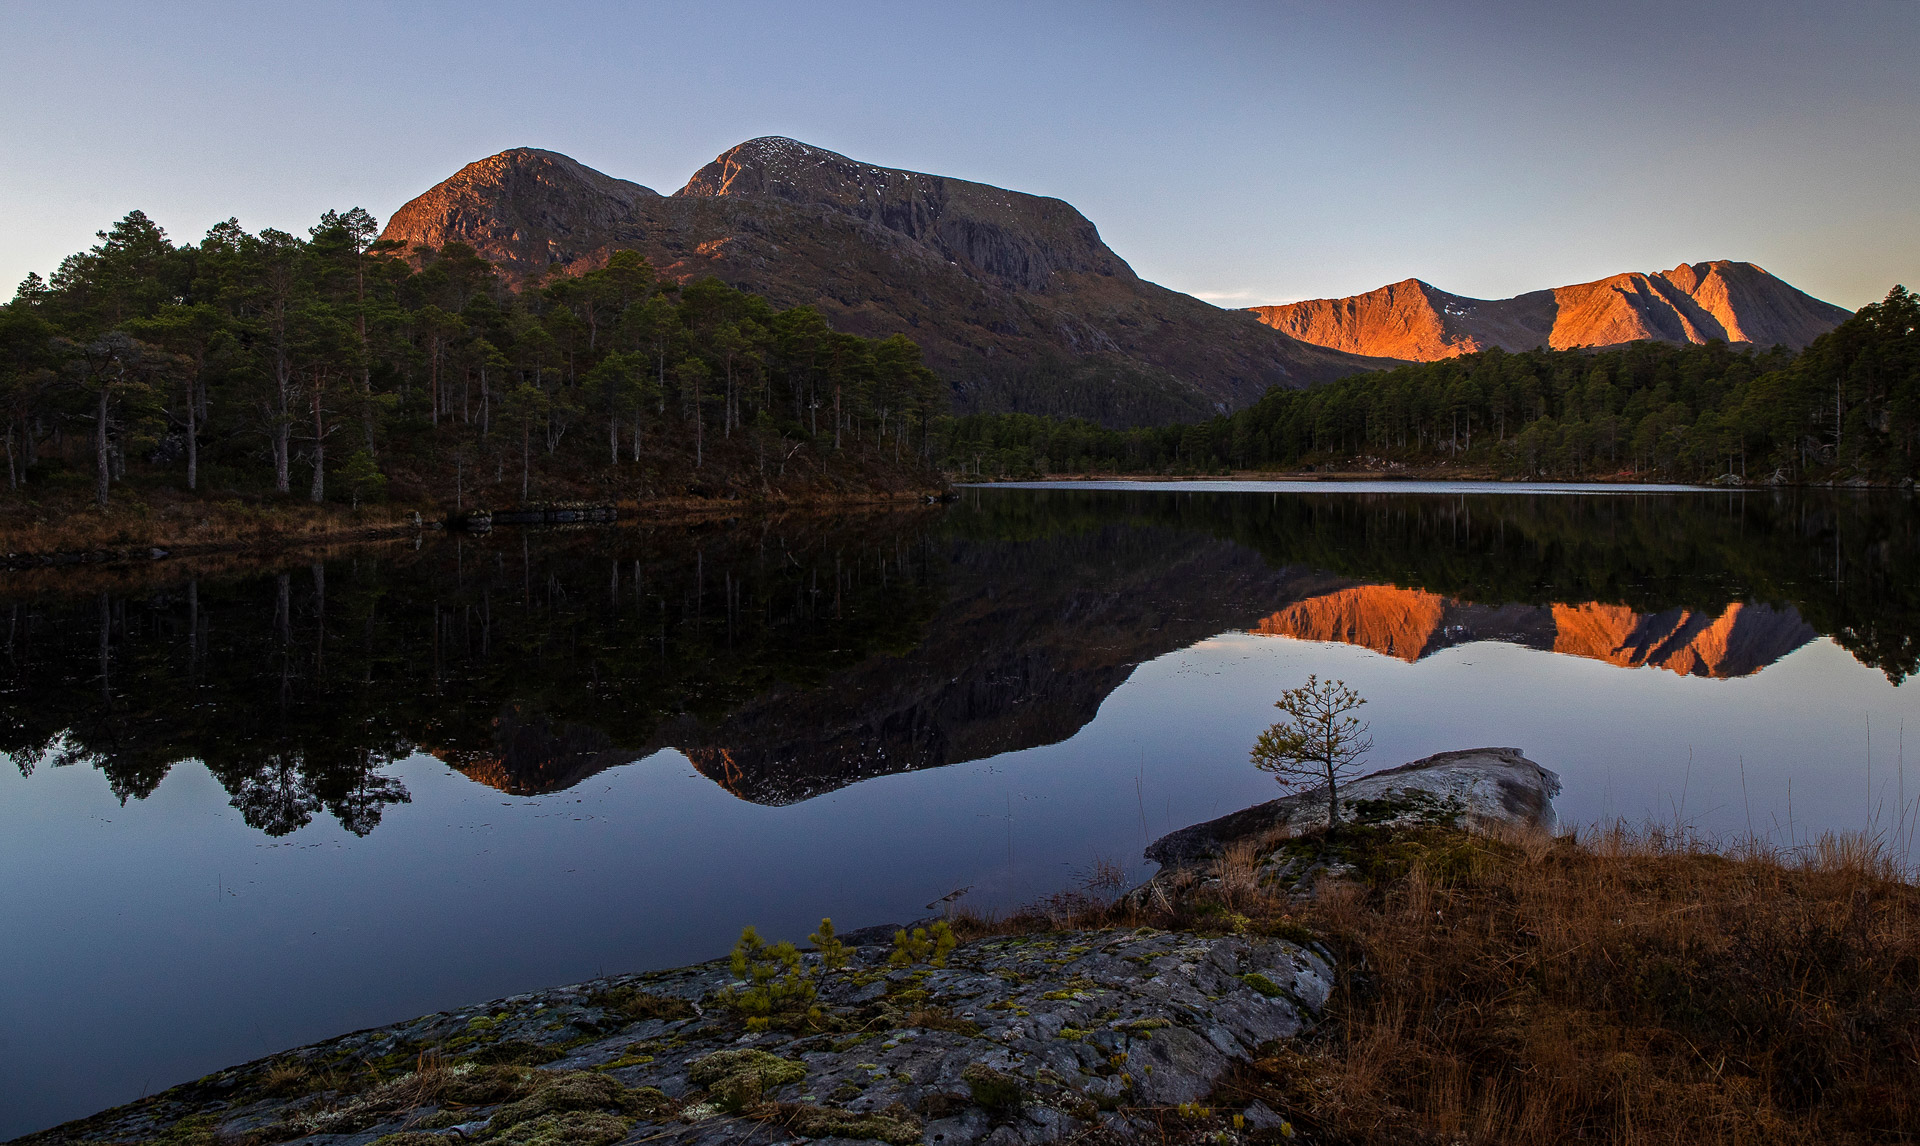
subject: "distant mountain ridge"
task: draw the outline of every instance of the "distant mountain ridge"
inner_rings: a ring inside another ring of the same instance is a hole
[[[394,213],[381,237],[436,248],[452,242],[468,243],[518,281],[599,265],[616,248],[640,250],[667,276],[684,282],[711,274],[783,306],[814,305],[839,329],[868,336],[909,334],[953,389],[956,408],[1078,415],[1116,426],[1200,417],[1248,405],[1273,385],[1297,387],[1387,365],[1301,342],[1241,311],[1229,311],[1140,279],[1075,208],[1060,200],[930,174],[873,166],[793,140],[765,136],[728,149],[671,195],[606,175],[555,152],[518,147],[468,165]]]
[[[1430,362],[1496,347],[1510,351],[1610,346],[1644,339],[1688,344],[1720,341],[1802,349],[1852,313],[1805,294],[1754,264],[1722,260],[1680,265],[1667,272],[1621,274],[1593,282],[1526,293],[1509,299],[1485,300],[1450,294],[1418,279],[1408,279],[1360,295],[1250,308],[1261,321],[1302,341],[1357,354]]]

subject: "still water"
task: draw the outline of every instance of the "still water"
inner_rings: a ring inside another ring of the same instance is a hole
[[[797,939],[828,914],[843,928],[915,919],[950,891],[980,910],[1012,906],[1070,885],[1099,857],[1147,874],[1139,849],[1158,834],[1276,794],[1245,757],[1278,692],[1315,673],[1344,679],[1367,696],[1379,767],[1458,747],[1516,746],[1563,776],[1562,821],[1651,820],[1793,844],[1825,830],[1871,831],[1910,855],[1920,776],[1907,777],[1904,736],[1920,715],[1908,678],[1920,660],[1920,514],[1906,495],[1473,489],[1396,483],[1386,488],[982,489],[943,509],[677,529],[511,532],[340,551],[319,562],[245,570],[166,568],[1,575],[0,873],[0,1139],[296,1044],[521,990],[721,955],[743,924]]]

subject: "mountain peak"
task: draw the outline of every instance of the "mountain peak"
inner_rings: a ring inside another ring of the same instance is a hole
[[[631,216],[639,204],[662,197],[650,188],[608,176],[557,152],[520,146],[468,164],[425,193],[406,203],[390,218],[381,237],[436,248],[455,241],[473,245],[488,257],[511,266],[544,268],[553,262],[570,262],[584,254],[571,248],[566,238],[583,229],[604,228]]]
[[[784,137],[766,136],[739,143],[699,170],[674,197],[761,200],[833,211],[892,231],[929,248],[946,261],[1023,290],[1043,291],[1057,285],[1056,274],[1083,273],[1134,278],[1130,267],[1103,244],[1094,225],[1066,202],[959,179],[862,163],[841,154]]]
[[[579,189],[627,202],[658,196],[658,192],[638,184],[608,176],[561,153],[530,147],[516,147],[468,164],[430,191],[429,195],[446,190],[485,192],[494,189],[508,193],[525,188],[514,185],[531,182],[569,189]]]
[[[1251,308],[1260,321],[1306,342],[1352,353],[1431,362],[1497,346],[1510,351],[1608,346],[1643,340],[1701,343],[1717,340],[1768,347],[1778,344],[1799,350],[1851,313],[1808,296],[1754,264],[1725,259],[1679,265],[1667,272],[1625,272],[1590,282],[1525,293],[1508,299],[1485,300],[1453,295],[1413,278],[1355,296]]]
[[[783,136],[763,136],[748,140],[725,151],[694,174],[676,195],[683,196],[723,196],[731,194],[782,194],[781,188],[797,188],[796,176],[806,167],[842,166],[852,168],[864,167],[845,156]],[[877,173],[885,169],[869,168]]]

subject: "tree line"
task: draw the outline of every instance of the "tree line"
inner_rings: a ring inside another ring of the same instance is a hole
[[[377,239],[376,219],[360,208],[326,213],[304,238],[270,228],[249,234],[234,219],[214,226],[199,244],[176,245],[141,211],[130,213],[46,279],[31,274],[0,312],[0,393],[9,491],[90,478],[100,507],[130,474],[186,488],[297,493],[314,502],[378,497],[395,468],[406,471],[413,495],[459,501],[477,485],[498,498],[621,481],[623,476],[732,468],[775,481],[799,450],[915,463],[944,391],[908,338],[869,339],[834,331],[813,307],[781,309],[710,277],[684,285],[661,277],[639,253],[615,251],[603,267],[575,276],[556,272],[516,290],[470,247],[452,242],[437,250]]]
[[[1688,480],[1799,481],[1858,478],[1889,483],[1912,479],[1920,468],[1920,299],[1896,285],[1882,302],[1867,306],[1803,351],[1642,342],[1602,351],[1488,351],[1346,378],[1302,390],[1273,389],[1247,409],[1185,425],[1112,430],[1084,421],[1025,415],[972,415],[944,420],[936,430],[935,454],[949,472],[987,477],[1076,472],[1207,473],[1238,469],[1459,464],[1514,477],[1569,478],[1626,475]]]

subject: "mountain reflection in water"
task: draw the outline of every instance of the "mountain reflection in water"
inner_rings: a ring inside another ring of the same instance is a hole
[[[1711,678],[1750,675],[1824,633],[1896,682],[1915,670],[1914,516],[1909,498],[1819,493],[1476,498],[1375,494],[1350,497],[968,490],[950,510],[680,531],[622,529],[435,538],[420,548],[367,548],[263,575],[152,581],[108,573],[35,583],[8,602],[3,748],[23,772],[48,763],[95,766],[122,801],[146,797],[180,761],[202,760],[252,826],[278,837],[325,813],[362,835],[408,792],[381,769],[417,749],[504,793],[549,793],[672,746],[728,792],[763,805],[794,803],[872,776],[975,760],[1072,737],[1140,663],[1228,630],[1361,645],[1407,661],[1480,639]]]
[[[1359,586],[1304,600],[1261,619],[1253,630],[1258,634],[1354,644],[1412,663],[1439,650],[1477,641],[1493,640],[1631,667],[1653,666],[1680,674],[1722,678],[1750,675],[1819,636],[1792,608],[1736,603],[1716,612],[1678,608],[1647,615],[1624,606],[1592,602],[1544,606],[1471,604],[1424,591],[1385,586]]]

